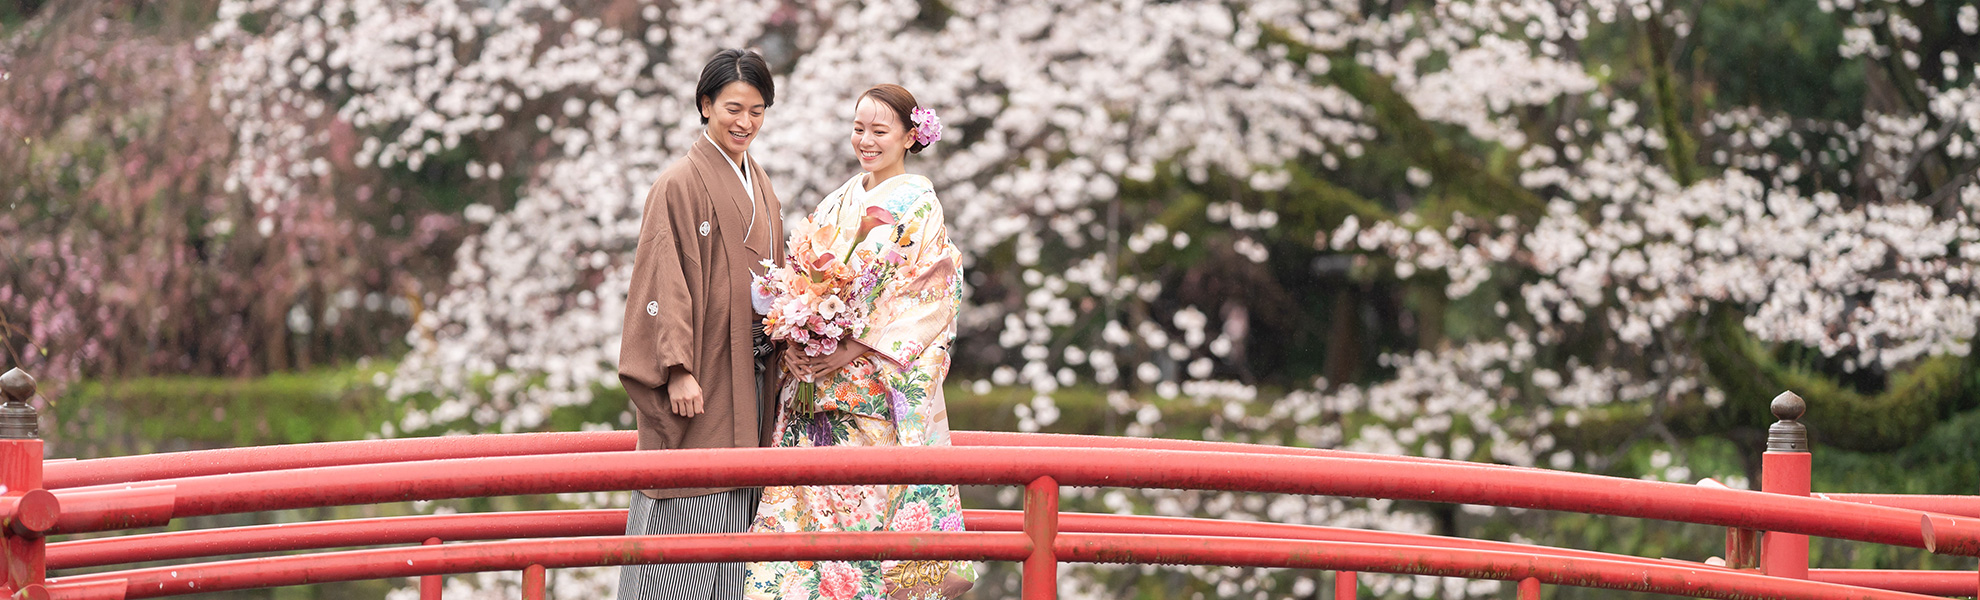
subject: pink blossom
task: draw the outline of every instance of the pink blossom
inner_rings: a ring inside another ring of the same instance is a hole
[[[822,598],[829,600],[851,600],[858,589],[859,571],[846,562],[831,561],[829,562],[820,562],[820,577],[819,590]]]
[[[778,293],[772,279],[764,275],[752,274],[751,297],[752,310],[760,315],[766,315],[771,312]]]
[[[898,509],[889,525],[889,531],[928,531],[931,527],[932,521],[929,509],[926,503],[920,502],[910,502]]]

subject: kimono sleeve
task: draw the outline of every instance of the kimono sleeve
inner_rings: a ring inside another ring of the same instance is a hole
[[[634,399],[643,399],[647,394],[632,393],[633,384],[656,390],[667,383],[669,369],[678,365],[693,372],[696,345],[691,320],[695,312],[695,291],[691,286],[690,269],[698,269],[697,245],[681,240],[681,223],[689,219],[681,214],[689,204],[684,187],[662,179],[649,193],[628,291],[621,345],[619,372]],[[657,405],[640,407],[644,411],[666,410]]]
[[[855,338],[876,352],[903,367],[910,366],[923,351],[943,337],[952,327],[960,305],[959,253],[948,240],[942,211],[934,193],[928,190],[897,217],[902,232],[898,243],[901,262],[881,278],[879,294],[868,317],[868,327]]]

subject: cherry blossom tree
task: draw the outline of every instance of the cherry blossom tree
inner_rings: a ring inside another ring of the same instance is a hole
[[[301,179],[349,162],[348,152],[326,152],[289,171],[262,170],[263,177],[283,180],[292,203],[247,197],[225,175],[241,154],[204,75],[216,53],[193,46],[207,19],[183,17],[172,7],[88,1],[41,6],[32,18],[10,27],[0,47],[0,128],[9,142],[0,146],[0,170],[10,184],[0,197],[0,357],[41,377],[52,399],[67,381],[158,374],[255,375],[393,353],[422,289],[420,273],[434,271],[424,252],[449,244],[449,222],[400,213],[409,202],[380,173],[344,170],[336,182],[318,184]],[[310,135],[334,150],[352,139],[350,130],[321,119]]]
[[[381,435],[541,429],[553,412],[614,396],[619,323],[645,188],[699,134],[690,92],[704,58],[723,46],[759,47],[778,71],[780,92],[755,149],[794,218],[856,169],[842,144],[851,98],[873,82],[900,82],[943,115],[952,135],[909,165],[936,182],[970,275],[953,386],[962,394],[1018,386],[1033,398],[1016,408],[1021,430],[1051,428],[1074,393],[1099,393],[1124,433],[1347,448],[1688,481],[1711,475],[1738,486],[1751,473],[1695,460],[1687,440],[1723,437],[1752,450],[1771,394],[1791,388],[1809,399],[1818,442],[1864,450],[1893,449],[1962,404],[1974,331],[1980,116],[1980,13],[1948,1],[1800,0],[1759,5],[1648,0],[1499,0],[1369,3],[1320,0],[653,2],[634,0],[219,0],[216,19],[190,48],[129,55],[153,74],[211,61],[206,102],[169,105],[224,129],[186,147],[213,225],[181,236],[250,247],[278,294],[253,293],[254,315],[294,334],[360,297],[401,298],[407,352],[389,386],[408,412]],[[1507,511],[1320,498],[1084,489],[1068,497],[1097,509],[1465,534]],[[0,243],[31,259],[0,282],[1,335],[44,340],[104,315],[87,293],[45,302],[26,291],[135,266],[92,258],[133,253],[49,220],[0,216]],[[1319,582],[1293,571],[1184,569],[1194,588],[1223,597],[1312,594]],[[1431,578],[1373,577],[1380,596],[1491,596],[1496,585]],[[1105,598],[1149,571],[1094,567],[1064,592]],[[74,166],[34,149],[40,216]],[[0,55],[0,74],[46,56],[17,35]],[[56,131],[55,125],[0,106],[0,129]],[[369,238],[340,229],[364,216],[404,220]],[[1209,426],[1184,431],[1175,409],[1208,414]],[[429,261],[398,279],[384,275],[404,261]],[[352,264],[321,246],[368,252]]]

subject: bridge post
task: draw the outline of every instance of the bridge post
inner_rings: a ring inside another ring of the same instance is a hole
[[[1021,594],[1022,600],[1056,600],[1058,567],[1055,548],[1055,541],[1059,523],[1060,490],[1055,480],[1049,476],[1041,476],[1026,486],[1024,501],[1024,529],[1032,543],[1032,552],[1023,565]]]
[[[1516,596],[1517,600],[1540,600],[1541,596],[1541,582],[1536,578],[1530,576],[1519,581],[1516,592]]]
[[[527,566],[523,572],[522,581],[522,600],[544,600],[546,590],[546,568],[540,564],[532,564]]]
[[[1811,490],[1811,456],[1807,428],[1797,420],[1805,413],[1805,401],[1791,391],[1782,393],[1771,401],[1770,410],[1779,420],[1769,428],[1767,449],[1762,458],[1761,492],[1809,497]],[[1762,540],[1760,561],[1762,573],[1772,576],[1807,579],[1809,564],[1809,544],[1807,536],[1777,532],[1766,532]]]
[[[444,583],[442,575],[427,575],[419,578],[419,587],[421,600],[442,600],[442,595]],[[443,542],[437,537],[429,537],[422,545],[438,545]]]
[[[5,516],[6,526],[0,529],[0,546],[4,547],[6,573],[4,590],[10,597],[47,599],[49,595],[45,588],[46,566],[46,544],[43,533],[52,528],[60,511],[52,494],[43,488],[44,443],[38,437],[38,413],[29,402],[37,392],[34,379],[22,370],[15,368],[0,376],[0,395],[5,397],[0,406],[0,484],[5,488],[0,494],[0,504],[11,510]]]
[[[1343,570],[1335,572],[1335,583],[1334,600],[1356,600],[1358,593],[1358,573],[1354,571],[1347,571]]]

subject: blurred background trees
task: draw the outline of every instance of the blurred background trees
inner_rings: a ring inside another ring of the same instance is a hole
[[[1751,482],[1771,395],[1789,388],[1809,399],[1821,488],[1973,494],[1980,485],[1980,451],[1962,434],[1980,412],[1972,357],[1980,249],[1980,10],[1944,0],[1317,2],[1003,2],[952,0],[826,2],[84,0],[0,3],[0,181],[0,332],[10,361],[58,383],[194,374],[242,378],[368,361],[389,366],[358,378],[398,412],[367,423],[377,435],[619,426],[626,416],[613,372],[627,271],[646,185],[698,135],[689,90],[707,54],[733,44],[761,48],[780,74],[778,99],[756,149],[793,218],[856,169],[841,144],[848,99],[872,82],[899,81],[944,115],[953,135],[910,166],[934,178],[968,258],[970,293],[949,397],[977,426],[1253,441],[1459,458],[1681,481]],[[1696,559],[1713,550],[1711,533],[1631,529],[1588,519],[1326,499],[1103,492],[1086,499],[1094,509],[1228,516],[1502,537]],[[1200,570],[1185,577],[1219,596],[1303,590],[1297,574]],[[1833,544],[1816,549],[1826,566],[1917,566],[1942,558]],[[1380,579],[1382,594],[1489,595],[1465,583]],[[1181,576],[1095,570],[1094,595],[1146,578]]]

